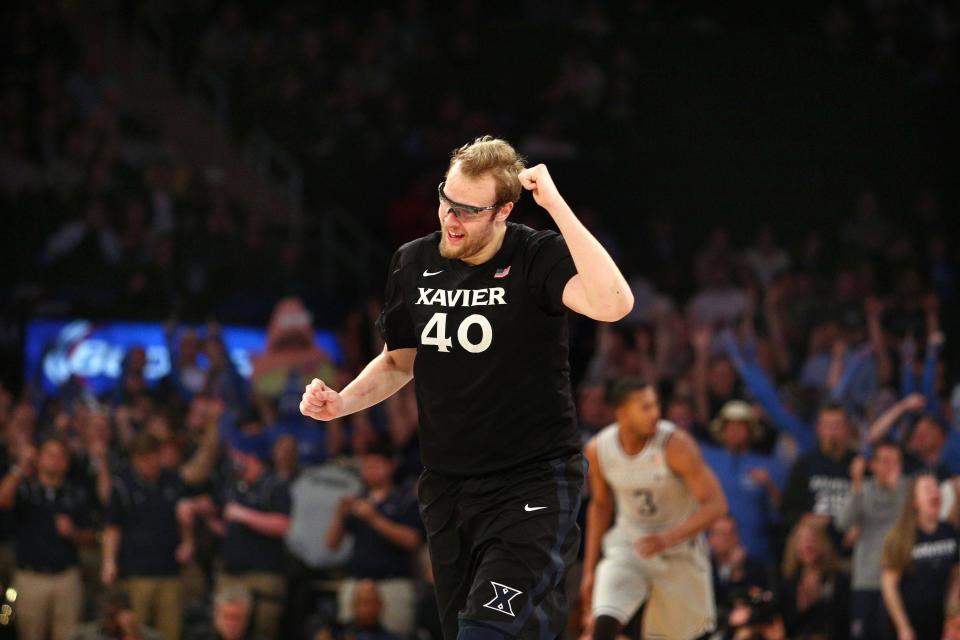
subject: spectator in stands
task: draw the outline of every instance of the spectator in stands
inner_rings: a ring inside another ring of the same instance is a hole
[[[274,440],[271,449],[271,459],[274,470],[280,478],[289,483],[293,482],[299,472],[299,460],[298,441],[292,434],[282,434]]]
[[[728,501],[730,515],[735,519],[743,543],[749,554],[765,562],[772,558],[769,537],[777,518],[782,470],[774,458],[749,452],[749,447],[752,440],[760,437],[760,426],[753,409],[743,401],[732,401],[724,405],[717,418],[711,423],[711,432],[719,446],[704,446],[703,451],[704,459],[714,471],[721,483]]]
[[[13,583],[18,595],[16,623],[19,637],[25,640],[45,640],[48,634],[55,640],[65,640],[80,621],[83,602],[78,552],[79,545],[93,543],[94,535],[88,518],[89,506],[72,485],[66,483],[70,451],[63,441],[51,438],[41,443],[38,450],[26,445],[20,448],[17,460],[0,483],[0,509],[13,509],[17,546],[17,569]]]
[[[253,612],[253,599],[249,590],[239,585],[219,589],[214,596],[213,619],[212,628],[205,628],[192,631],[185,636],[187,640],[269,640],[269,638],[250,634],[250,623]]]
[[[957,601],[958,557],[960,542],[957,530],[950,524],[940,521],[941,495],[936,478],[928,473],[915,477],[895,524],[889,531],[884,541],[881,562],[882,569],[881,584],[884,608],[880,637],[899,640],[914,638],[937,638],[942,632],[946,607]]]
[[[782,575],[783,582],[781,604],[785,625],[789,637],[806,639],[823,638],[842,640],[849,636],[849,579],[842,570],[829,538],[823,528],[811,520],[798,523],[789,535],[784,552]]]
[[[347,566],[353,580],[347,580],[339,592],[341,618],[349,620],[349,608],[356,579],[374,579],[385,600],[383,622],[386,628],[400,635],[408,635],[413,627],[413,611],[416,594],[414,580],[415,552],[423,542],[424,534],[415,497],[408,487],[396,487],[392,478],[397,468],[393,449],[384,443],[374,443],[361,458],[361,470],[366,490],[358,497],[341,499],[336,518],[327,533],[326,541],[330,548],[336,548],[346,533],[352,533],[354,538],[353,552]]]
[[[278,426],[302,426],[306,420],[299,411],[299,403],[303,388],[312,378],[333,379],[334,369],[329,357],[316,343],[312,323],[312,316],[299,298],[289,297],[279,301],[273,311],[267,331],[267,344],[264,352],[253,357],[253,390],[259,402],[267,399],[276,404]],[[315,430],[324,431],[322,426],[312,425]]]
[[[146,350],[140,345],[129,348],[122,361],[120,377],[113,392],[113,404],[115,405],[131,403],[138,395],[148,390],[148,383],[146,379],[145,372],[147,361]]]
[[[210,364],[206,374],[205,390],[208,394],[221,401],[229,408],[236,410],[243,408],[247,405],[249,397],[246,380],[241,376],[229,354],[222,337],[219,323],[209,323],[204,341],[203,350]]]
[[[933,473],[940,480],[944,480],[951,475],[945,458],[947,438],[945,431],[946,427],[934,416],[927,414],[920,414],[913,422],[901,439],[907,454],[904,461],[905,470],[909,473],[924,471]],[[875,443],[896,435],[891,433],[896,425],[902,422],[904,418],[923,410],[926,405],[926,399],[919,393],[912,393],[891,406],[872,423],[868,432],[868,442]]]
[[[291,504],[288,484],[267,468],[257,449],[245,449],[242,442],[232,444],[230,454],[235,470],[235,477],[226,487],[223,495],[219,496],[220,514],[223,528],[222,557],[222,572],[217,576],[216,587],[218,591],[238,586],[251,590],[254,600],[254,622],[256,633],[266,639],[276,638],[279,620],[285,595],[286,581],[283,574],[285,565],[284,537],[289,529]],[[190,510],[197,515],[204,515],[202,506],[195,502]]]
[[[359,640],[399,640],[403,637],[385,628],[382,622],[381,616],[384,609],[384,603],[375,581],[368,579],[364,579],[357,582],[352,591],[352,600],[350,604],[350,622],[341,628],[325,626],[315,631],[311,636],[311,640],[346,640],[350,639]]]
[[[762,561],[748,554],[747,549],[741,544],[735,520],[730,515],[725,515],[715,521],[708,531],[708,535],[712,564],[714,595],[719,611],[726,611],[732,603],[734,594],[745,592],[754,587],[765,589],[770,585],[766,567]]]
[[[194,396],[202,392],[206,382],[206,373],[199,363],[201,343],[197,334],[192,328],[180,329],[178,337],[175,323],[171,322],[166,323],[164,329],[170,361],[170,371],[165,382],[170,392],[181,403],[188,404]]]
[[[123,578],[138,620],[157,628],[166,640],[179,640],[181,633],[181,616],[174,614],[183,608],[180,568],[193,554],[193,531],[189,517],[184,511],[187,483],[196,485],[205,481],[214,462],[217,448],[215,421],[208,429],[208,438],[190,461],[178,470],[163,470],[161,463],[161,440],[149,433],[138,434],[130,446],[131,467],[113,478],[112,494],[106,516],[103,544],[102,581],[110,586],[119,578]]]
[[[835,521],[838,529],[846,533],[845,540],[854,540],[853,552],[850,637],[856,639],[878,638],[880,633],[878,625],[882,606],[880,564],[877,560],[881,554],[884,538],[900,512],[906,499],[909,482],[902,474],[902,451],[896,444],[889,441],[880,441],[874,448],[869,464],[872,478],[864,480],[867,464],[862,457],[857,457],[850,466],[851,489]]]
[[[100,620],[79,625],[69,636],[70,640],[113,640],[117,639],[126,640],[163,640],[164,636],[156,630],[142,624],[132,606],[129,595],[125,591],[118,589],[113,589],[101,595],[100,612]],[[171,614],[175,609],[169,609],[166,613]]]
[[[789,254],[782,248],[776,245],[774,232],[770,226],[765,226],[758,229],[755,239],[754,245],[744,253],[744,259],[761,288],[766,289],[776,277],[787,270],[790,266],[791,260]]]
[[[712,352],[714,333],[710,326],[704,326],[693,332],[692,341],[695,354],[692,379],[697,420],[705,424],[709,422],[711,416],[715,416],[727,402],[743,397],[738,388],[738,377],[731,360],[724,355]]]
[[[831,532],[836,533],[833,524],[850,490],[850,466],[857,453],[852,449],[853,435],[845,410],[839,404],[828,404],[820,410],[816,424],[817,448],[800,456],[791,470],[782,501],[782,514],[785,526],[792,529],[801,519],[811,519],[823,527],[829,527]]]

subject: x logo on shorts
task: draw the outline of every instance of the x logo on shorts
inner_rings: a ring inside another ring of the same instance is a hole
[[[499,583],[491,581],[494,591],[494,597],[483,606],[513,617],[515,615],[512,609],[511,600],[522,593],[521,591]]]

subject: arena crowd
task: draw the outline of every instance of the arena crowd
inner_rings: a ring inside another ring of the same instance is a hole
[[[356,283],[353,297],[330,298],[311,266],[310,248],[289,236],[287,219],[229,199],[216,172],[202,172],[175,155],[162,129],[127,114],[124,92],[94,46],[82,46],[56,2],[5,8],[0,165],[0,206],[15,225],[4,237],[3,327],[35,317],[145,318],[163,321],[171,367],[158,380],[148,375],[145,350],[129,348],[111,389],[93,394],[80,376],[68,379],[54,394],[21,374],[20,352],[4,351],[0,397],[0,630],[26,640],[89,638],[385,640],[404,638],[439,640],[440,630],[415,494],[419,465],[416,401],[410,386],[380,406],[328,424],[305,419],[297,409],[304,385],[315,377],[342,386],[380,349],[378,283]],[[571,358],[583,442],[613,420],[604,394],[610,380],[637,375],[657,384],[664,418],[693,434],[722,485],[731,510],[709,530],[721,638],[875,638],[885,610],[882,582],[891,578],[916,639],[960,638],[960,609],[942,607],[956,584],[960,546],[960,382],[955,331],[960,291],[955,191],[920,180],[905,192],[853,181],[829,206],[839,214],[828,225],[716,224],[654,213],[625,232],[596,205],[577,210],[629,273],[637,306],[623,322],[604,326],[571,317]],[[306,198],[317,206],[348,206],[388,248],[433,229],[437,175],[452,147],[486,131],[517,131],[519,148],[536,161],[590,164],[615,132],[634,130],[642,116],[640,52],[631,39],[687,21],[652,3],[559,3],[581,45],[564,51],[550,77],[536,79],[516,103],[496,99],[509,80],[484,63],[491,17],[472,1],[435,17],[419,1],[368,13],[311,14],[309,10],[213,3],[169,3],[159,17],[174,35],[169,67],[184,82],[200,70],[226,79],[234,135],[262,127],[297,156],[312,177]],[[934,94],[957,87],[957,12],[949,3],[872,3],[823,6],[817,47],[903,70],[904,80]],[[268,336],[247,377],[229,355],[219,323],[260,323]],[[350,172],[393,163],[398,152],[407,162],[380,190],[359,190]],[[464,66],[489,81],[479,109],[469,84],[443,80]],[[568,578],[571,639],[582,634],[576,570]],[[317,345],[313,330],[336,329],[337,357]],[[124,3],[128,28],[135,31],[148,3]],[[543,225],[531,205],[517,219]],[[528,19],[546,3],[526,2]]]

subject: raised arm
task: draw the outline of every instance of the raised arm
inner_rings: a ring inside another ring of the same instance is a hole
[[[763,304],[764,316],[771,345],[777,367],[778,373],[783,373],[789,370],[791,361],[784,334],[781,316],[780,304],[784,296],[784,287],[782,282],[771,285],[765,294]]]
[[[712,328],[707,324],[694,330],[692,338],[692,343],[694,350],[694,360],[692,374],[693,391],[696,419],[702,424],[708,424],[711,419],[707,383],[709,360],[709,351],[713,336]]]
[[[883,601],[893,623],[897,630],[898,636],[901,640],[907,638],[914,638],[913,630],[906,612],[899,590],[900,573],[890,568],[884,568],[881,577],[881,589]]]
[[[874,444],[886,437],[891,429],[904,414],[909,411],[918,411],[923,409],[925,402],[923,395],[919,393],[913,393],[899,401],[893,405],[877,418],[870,426],[867,437],[870,444]]]
[[[413,378],[413,367],[417,349],[411,348],[396,349],[390,352],[385,346],[383,351],[368,364],[359,375],[340,392],[333,391],[322,380],[314,379],[306,388],[299,407],[303,415],[319,420],[327,421],[365,409],[382,401],[396,392]]]
[[[599,321],[613,322],[623,318],[633,307],[634,299],[628,283],[611,257],[600,243],[580,221],[559,193],[545,165],[540,164],[521,171],[518,176],[523,187],[531,191],[536,202],[550,214],[567,244],[577,272],[568,282],[563,291],[563,303],[567,308]]]
[[[690,517],[664,532],[643,537],[637,542],[637,549],[641,556],[650,557],[693,537],[704,531],[718,518],[727,512],[727,501],[719,482],[712,470],[704,461],[694,440],[685,432],[676,431],[669,438],[666,448],[666,460],[671,470],[681,479],[700,506]]]
[[[207,424],[198,448],[191,458],[182,465],[179,471],[184,482],[193,485],[201,485],[206,481],[215,466],[220,449],[220,442],[219,423],[224,409],[222,400],[211,401],[209,412],[207,416]]]
[[[790,435],[804,451],[814,448],[815,442],[814,431],[797,416],[786,409],[782,402],[776,389],[764,370],[759,365],[744,358],[731,333],[725,332],[721,337],[721,341],[731,362],[756,400],[763,408],[769,418],[772,426]]]

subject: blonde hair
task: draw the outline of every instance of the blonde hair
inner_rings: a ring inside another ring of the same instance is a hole
[[[819,552],[817,565],[823,574],[830,574],[838,571],[842,568],[838,557],[829,538],[823,529],[809,522],[801,522],[794,527],[788,536],[782,564],[782,573],[785,579],[792,579],[800,567],[800,563],[797,552],[799,533],[804,529],[809,529],[812,533]]]
[[[916,485],[921,478],[934,476],[925,473],[915,477],[910,481],[907,494],[896,522],[886,535],[883,546],[881,560],[881,566],[885,569],[891,569],[901,574],[912,564],[912,551],[916,538],[917,523],[916,504]]]
[[[519,200],[522,189],[517,175],[526,167],[524,158],[505,140],[485,135],[452,151],[448,172],[456,163],[464,175],[471,177],[479,177],[489,173],[495,180],[497,205],[501,205]]]

